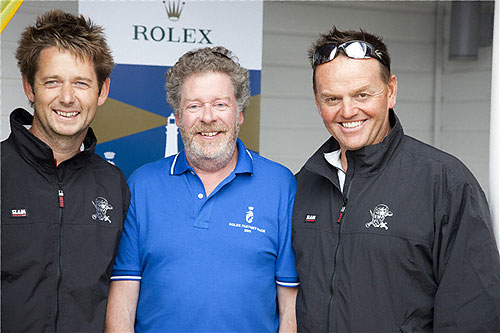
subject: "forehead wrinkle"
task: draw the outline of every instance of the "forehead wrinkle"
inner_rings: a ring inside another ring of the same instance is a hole
[[[203,103],[210,102],[214,102],[218,100],[225,100],[230,101],[232,100],[231,96],[219,95],[217,96],[216,96],[212,99],[209,101],[204,101],[202,100],[204,99],[195,97],[191,98],[189,96],[184,98],[181,98],[186,102],[205,102]]]

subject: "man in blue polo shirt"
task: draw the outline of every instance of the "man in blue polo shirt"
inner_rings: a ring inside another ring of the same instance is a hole
[[[184,144],[185,150],[174,156],[146,165],[135,172],[129,180],[132,195],[131,202],[112,276],[106,323],[107,331],[244,332],[296,331],[295,302],[298,283],[293,251],[291,247],[291,216],[296,184],[293,176],[288,169],[247,150],[237,136],[249,98],[249,72],[233,60],[230,51],[221,46],[191,51],[182,56],[166,75],[167,100],[174,110]]]

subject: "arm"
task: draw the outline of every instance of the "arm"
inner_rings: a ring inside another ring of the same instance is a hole
[[[493,233],[491,220],[486,199],[479,186],[467,185],[453,189],[449,194],[447,208],[436,236],[435,246],[436,278],[438,286],[434,301],[434,331],[445,330],[453,326],[456,331],[478,332],[497,331],[500,326],[500,260]]]
[[[297,332],[296,314],[295,311],[296,299],[298,288],[285,287],[277,285],[277,295],[279,315],[279,325],[278,332],[282,333],[285,332]]]
[[[111,282],[107,308],[105,332],[134,332],[134,324],[136,315],[136,311],[140,288],[140,281],[135,281],[121,280],[117,281]]]

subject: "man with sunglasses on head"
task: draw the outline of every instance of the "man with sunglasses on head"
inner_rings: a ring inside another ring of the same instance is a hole
[[[301,283],[297,299],[297,324],[300,332],[500,332],[500,261],[493,233],[487,200],[478,183],[469,170],[455,157],[405,135],[394,110],[397,92],[397,80],[390,70],[390,59],[386,46],[379,37],[362,31],[339,31],[335,27],[315,42],[309,52],[313,73],[313,88],[318,111],[331,136],[306,163],[297,175],[298,186],[293,216],[293,241],[297,269]]]
[[[129,181],[132,193],[131,203],[113,272],[106,323],[107,332],[267,332],[288,332],[296,330],[295,303],[298,281],[291,241],[291,217],[296,185],[295,179],[289,170],[246,149],[238,134],[250,98],[248,70],[240,66],[230,51],[223,47],[209,47],[186,52],[166,74],[167,99],[174,111],[185,149],[174,156],[143,166],[132,175]]]

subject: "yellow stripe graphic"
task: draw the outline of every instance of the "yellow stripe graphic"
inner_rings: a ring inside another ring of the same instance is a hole
[[[0,34],[4,29],[16,12],[20,6],[22,4],[23,0],[1,0],[0,3],[1,16],[0,17]]]

